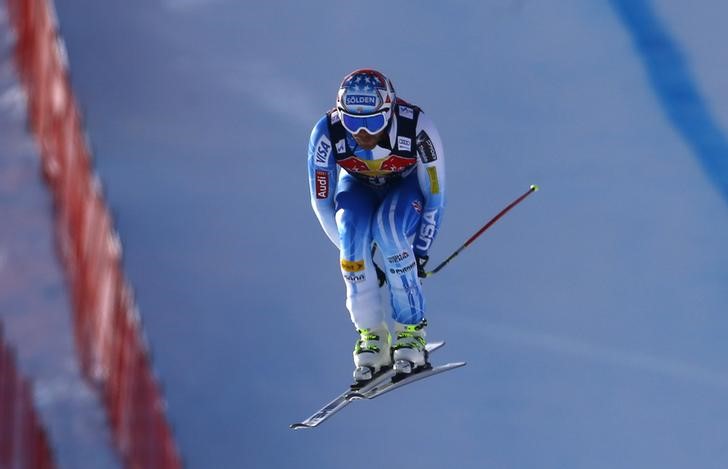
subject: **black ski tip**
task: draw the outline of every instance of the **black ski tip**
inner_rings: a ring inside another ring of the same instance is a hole
[[[312,427],[306,424],[302,423],[293,423],[289,425],[289,428],[295,430],[306,428],[312,428]]]

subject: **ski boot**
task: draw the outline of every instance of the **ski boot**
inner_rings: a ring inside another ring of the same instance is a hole
[[[382,367],[387,367],[391,365],[391,336],[386,324],[382,323],[380,326],[374,329],[357,329],[360,337],[357,341],[353,352],[354,362],[356,367],[353,373],[354,380],[358,383],[370,380],[374,375],[380,371]]]
[[[409,374],[416,368],[427,366],[426,335],[425,331],[427,324],[426,318],[419,323],[411,325],[395,323],[396,340],[392,348],[393,350],[394,370],[399,374]]]

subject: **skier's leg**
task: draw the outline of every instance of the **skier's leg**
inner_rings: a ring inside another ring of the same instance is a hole
[[[340,240],[340,265],[347,292],[346,304],[353,322],[358,329],[377,327],[383,320],[383,312],[379,296],[377,278],[371,257],[371,219],[377,203],[376,195],[349,175],[343,174],[338,184],[339,189],[336,195],[336,219]]]
[[[337,208],[336,219],[340,240],[340,263],[342,275],[346,286],[347,298],[346,303],[351,319],[360,335],[354,350],[354,361],[357,368],[353,375],[357,381],[371,378],[370,370],[377,371],[382,367],[391,363],[390,350],[390,335],[384,319],[377,277],[371,257],[371,220],[378,201],[377,195],[350,176],[345,174],[340,178],[336,200]]]
[[[417,366],[423,366],[426,360],[425,351],[425,303],[420,280],[417,275],[416,263],[410,240],[419,224],[422,210],[423,198],[415,177],[409,177],[389,192],[375,214],[373,222],[373,236],[381,251],[384,259],[384,268],[390,289],[393,318],[395,322],[396,340],[393,346],[396,369],[400,361],[407,366],[401,371],[409,372],[409,362]]]
[[[415,178],[409,177],[389,192],[375,213],[372,223],[373,236],[382,254],[384,261],[384,268],[391,293],[392,315],[396,322],[413,325],[421,322],[424,316],[425,304],[420,281],[418,277],[414,254],[409,240],[417,228],[421,215],[423,198]]]

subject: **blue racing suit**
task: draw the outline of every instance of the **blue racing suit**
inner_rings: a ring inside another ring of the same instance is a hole
[[[308,150],[308,169],[311,205],[325,233],[340,250],[340,265],[347,292],[346,306],[357,329],[378,327],[384,319],[384,310],[379,293],[379,285],[372,258],[372,244],[376,244],[382,255],[390,296],[392,316],[395,321],[405,324],[417,324],[424,318],[425,304],[414,254],[426,256],[438,232],[445,201],[445,160],[439,133],[429,118],[417,107],[398,99],[384,137],[372,151],[359,148],[351,134],[344,129],[335,110],[330,111],[319,120],[311,134]]]

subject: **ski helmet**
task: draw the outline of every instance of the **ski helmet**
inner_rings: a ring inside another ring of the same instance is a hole
[[[380,72],[370,69],[359,69],[346,76],[342,82],[337,97],[337,109],[340,119],[346,130],[353,134],[363,130],[373,136],[383,130],[388,125],[396,98],[394,88],[390,80]]]

